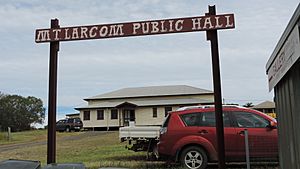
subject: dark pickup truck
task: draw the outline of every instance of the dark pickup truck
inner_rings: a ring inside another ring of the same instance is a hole
[[[56,124],[56,131],[64,132],[63,131],[69,132],[73,130],[76,131],[80,131],[82,129],[83,125],[82,120],[81,122],[80,118],[66,118],[68,119],[63,119],[58,121]]]

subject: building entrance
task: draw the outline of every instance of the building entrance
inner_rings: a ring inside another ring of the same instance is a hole
[[[131,121],[135,122],[135,110],[133,109],[124,109],[123,112],[123,122],[124,126],[129,126],[129,122]]]

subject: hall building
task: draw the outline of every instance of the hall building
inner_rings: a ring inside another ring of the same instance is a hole
[[[80,117],[83,122],[83,128],[88,129],[99,130],[117,128],[128,125],[130,120],[136,124],[145,126],[150,125],[161,125],[169,111],[175,110],[183,106],[202,105],[209,105],[214,104],[214,95],[213,91],[185,85],[174,85],[172,86],[155,86],[145,87],[125,88],[118,90],[94,96],[84,99],[88,105],[74,108],[80,112]]]

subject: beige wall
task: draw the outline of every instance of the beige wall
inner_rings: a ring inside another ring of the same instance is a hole
[[[94,109],[93,110],[89,110],[90,112],[90,120],[83,120],[84,118],[83,119],[84,110],[80,111],[80,118],[82,119],[83,125],[86,128],[101,127],[116,127],[123,126],[123,119],[122,115],[121,110],[119,110],[118,117],[118,119],[111,119],[111,109],[105,109],[104,114],[104,120],[97,120],[97,111],[98,110]],[[157,117],[153,117],[153,107],[144,107],[136,108],[135,111],[135,119],[136,117],[135,125],[162,125],[163,122],[165,118],[165,106],[160,106],[158,107],[157,108]],[[179,108],[178,106],[166,106],[168,107],[172,107],[173,111]]]
[[[138,125],[162,125],[163,122],[165,118],[165,107],[170,107],[168,106],[155,106],[149,107],[151,106],[147,107],[136,107],[135,110],[135,124]],[[97,109],[91,109],[90,112],[90,120],[83,120],[83,114],[84,110],[80,110],[80,116],[83,122],[83,126],[86,128],[101,127],[112,127],[123,126],[123,118],[121,110],[119,108],[118,119],[111,120],[111,109],[105,109],[104,114],[104,120],[97,120]],[[89,107],[90,106],[95,106],[98,104],[110,102],[126,102],[124,101],[130,102],[146,100],[152,100],[175,99],[188,99],[193,98],[210,100],[213,102],[214,97],[213,94],[208,94],[206,95],[200,95],[178,96],[172,96],[156,97],[142,98],[124,99],[102,100],[92,100],[88,102]],[[153,107],[157,107],[157,116],[155,119],[153,116]],[[178,106],[171,106],[173,111],[179,108]]]
[[[83,110],[81,111],[80,112],[80,117],[82,120],[84,129],[85,128],[102,127],[118,127],[119,125],[119,116],[118,114],[118,119],[111,119],[111,113],[110,109],[104,109],[104,120],[97,120],[97,109],[92,109],[94,110],[89,110],[90,112],[90,120],[84,120],[83,116],[84,112]]]
[[[136,109],[136,125],[162,125],[163,122],[165,118],[165,106],[161,106],[157,107],[157,118],[153,117],[153,107],[140,108]],[[173,111],[179,108],[178,106],[172,106],[172,109]]]

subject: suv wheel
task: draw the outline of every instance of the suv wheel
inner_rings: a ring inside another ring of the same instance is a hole
[[[184,167],[190,169],[205,169],[207,165],[207,156],[205,152],[202,148],[195,146],[192,146],[185,148],[182,152],[180,157],[180,161],[183,166]]]
[[[67,126],[65,130],[66,132],[70,132],[70,127]]]

